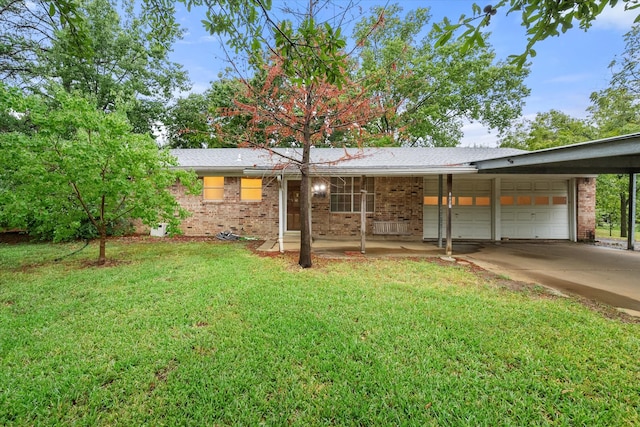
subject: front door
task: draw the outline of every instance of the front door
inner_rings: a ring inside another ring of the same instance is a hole
[[[287,181],[287,202],[286,206],[287,218],[287,231],[300,231],[301,227],[300,212],[300,180],[296,181]]]

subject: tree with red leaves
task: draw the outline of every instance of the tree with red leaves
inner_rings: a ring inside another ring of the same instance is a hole
[[[281,156],[272,149],[278,146],[301,147],[302,157],[288,156],[286,161],[297,168],[301,175],[301,237],[299,265],[304,268],[311,267],[311,176],[314,168],[309,155],[313,146],[362,146],[371,135],[367,133],[366,126],[373,118],[380,115],[378,104],[365,87],[349,78],[349,63],[346,56],[338,48],[344,46],[329,28],[314,25],[313,19],[309,17],[297,31],[286,34],[290,41],[287,45],[290,49],[295,49],[295,56],[285,49],[274,54],[260,76],[250,80],[243,80],[245,91],[236,96],[234,108],[225,110],[223,114],[229,116],[244,116],[249,118],[245,131],[239,145],[261,148]],[[313,63],[317,61],[322,61],[324,67],[333,67],[341,77],[337,80],[318,73]],[[327,46],[335,47],[327,52]]]

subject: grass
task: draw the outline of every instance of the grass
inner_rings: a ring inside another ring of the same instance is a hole
[[[571,300],[554,298],[536,290],[513,292],[464,268],[414,260],[331,261],[309,270],[297,269],[287,257],[260,258],[240,244],[192,243],[115,243],[108,245],[108,255],[120,261],[104,269],[86,265],[97,253],[94,245],[76,255],[53,261],[81,245],[0,245],[0,425],[12,425],[558,425],[640,425],[640,324],[610,319]]]
[[[620,239],[626,241],[627,237],[621,238],[620,236],[621,232],[619,228],[615,228],[610,231],[609,228],[596,228],[596,238],[605,238]],[[640,230],[635,232],[635,240],[640,242]],[[636,230],[637,228],[639,226],[636,226]]]

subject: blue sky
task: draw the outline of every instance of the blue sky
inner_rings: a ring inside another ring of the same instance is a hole
[[[635,16],[635,12],[626,12],[620,7],[613,9],[608,8],[587,32],[575,28],[562,35],[539,42],[536,46],[537,56],[532,59],[531,72],[525,83],[532,90],[523,111],[524,117],[533,118],[537,113],[556,109],[575,117],[585,117],[591,93],[606,88],[612,71],[607,67],[615,57],[621,55],[624,49],[623,35],[630,30]],[[194,92],[201,92],[209,87],[209,82],[218,79],[218,74],[224,70],[226,56],[217,37],[209,35],[203,28],[200,21],[203,17],[203,9],[195,9],[189,13],[183,9],[178,9],[178,20],[186,31],[185,38],[175,45],[172,60],[182,64],[189,73]],[[520,15],[505,16],[505,11],[500,11],[492,18],[490,41],[499,59],[522,52],[526,43],[525,29],[520,25]],[[472,15],[471,6],[474,2],[463,0],[402,0],[401,4],[405,11],[415,7],[430,7],[433,22],[439,22],[445,15],[455,22],[462,13]],[[464,127],[465,137],[461,144],[465,146],[495,146],[497,139],[495,131],[491,133],[478,124],[471,123]],[[382,4],[383,1],[361,0],[358,5],[365,9]],[[307,4],[308,0],[287,0],[286,4],[292,7]],[[274,9],[281,7],[285,2],[281,0],[273,0]],[[345,30],[346,35],[352,30]]]

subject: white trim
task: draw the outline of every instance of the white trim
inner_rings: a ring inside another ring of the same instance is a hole
[[[492,238],[494,241],[498,241],[502,239],[501,232],[501,207],[500,203],[501,189],[501,178],[497,177],[492,180]]]

